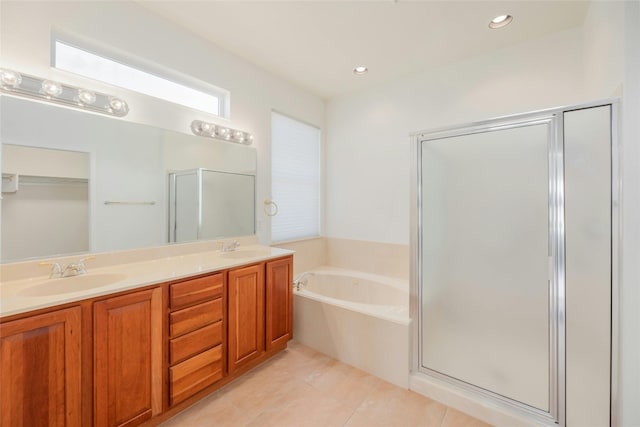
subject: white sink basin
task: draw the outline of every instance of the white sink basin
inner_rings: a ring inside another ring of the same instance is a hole
[[[34,297],[47,296],[78,292],[110,285],[119,282],[127,277],[123,274],[106,273],[104,274],[91,274],[55,279],[50,279],[30,286],[18,292],[18,295],[26,297]]]
[[[269,254],[269,252],[264,250],[244,250],[240,249],[242,250],[237,250],[229,252],[223,252],[220,257],[231,259],[239,259],[255,257],[261,256],[265,256]]]

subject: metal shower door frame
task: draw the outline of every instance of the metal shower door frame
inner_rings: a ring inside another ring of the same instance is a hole
[[[545,124],[548,128],[547,150],[549,191],[548,196],[548,255],[550,260],[549,293],[549,413],[541,410],[428,368],[422,364],[423,357],[422,336],[423,321],[422,312],[419,308],[422,303],[422,287],[418,285],[413,306],[417,309],[412,313],[418,318],[417,326],[414,330],[414,341],[417,352],[417,359],[413,369],[497,403],[546,423],[555,423],[564,418],[565,377],[564,372],[565,347],[564,330],[564,202],[562,120],[562,114],[553,113],[534,113],[511,118],[491,120],[467,125],[419,133],[414,136],[416,179],[414,183],[417,195],[415,217],[417,233],[412,233],[415,243],[417,265],[414,273],[418,284],[422,282],[422,210],[423,206],[422,193],[422,150],[423,144],[448,138]]]
[[[411,317],[418,322],[412,333],[412,355],[411,370],[459,388],[480,401],[549,425],[566,426],[565,274],[564,179],[564,113],[574,110],[610,105],[611,109],[611,313],[611,376],[610,380],[611,426],[617,426],[619,408],[618,393],[620,328],[619,309],[622,249],[621,243],[623,232],[621,217],[622,191],[621,164],[621,147],[619,141],[619,126],[620,102],[616,99],[606,99],[577,105],[560,107],[513,115],[460,125],[416,132],[410,135],[411,151],[410,259],[411,265],[410,277],[411,285],[410,305]],[[422,367],[422,296],[421,292],[422,272],[422,143],[442,138],[514,127],[541,120],[550,122],[550,132],[548,148],[549,182],[549,241],[551,258],[550,269],[552,273],[549,292],[550,303],[550,358],[556,358],[550,369],[550,409],[548,413],[511,400],[480,388]]]

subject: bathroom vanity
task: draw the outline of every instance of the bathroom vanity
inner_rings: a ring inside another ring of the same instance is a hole
[[[82,276],[83,283],[110,278],[117,282],[61,295],[55,295],[55,287],[75,277],[45,281],[52,291],[31,279],[2,283],[0,330],[1,375],[0,380],[0,425],[113,426],[156,425],[226,384],[285,348],[292,335],[292,251],[256,246],[227,253],[212,251],[96,269]]]

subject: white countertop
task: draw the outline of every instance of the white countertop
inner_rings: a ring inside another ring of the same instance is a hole
[[[0,316],[7,316],[68,303],[175,280],[249,264],[293,254],[290,250],[257,245],[250,245],[231,252],[209,251],[157,259],[98,268],[91,268],[91,262],[87,263],[87,274],[67,278],[49,279],[45,276],[34,277],[26,279],[10,281],[0,283]],[[58,292],[57,287],[64,287],[67,292]],[[27,294],[42,294],[33,296]],[[94,285],[102,282],[106,284]],[[78,289],[74,289],[77,283]],[[41,295],[46,293],[51,295]]]

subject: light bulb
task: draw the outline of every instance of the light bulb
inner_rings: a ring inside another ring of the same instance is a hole
[[[367,73],[368,72],[368,68],[365,66],[358,66],[353,69],[353,73],[357,75],[362,75]]]
[[[239,142],[243,142],[245,138],[244,133],[244,132],[237,130],[234,133],[234,139],[238,141]]]
[[[78,98],[83,104],[88,105],[93,104],[96,100],[96,95],[94,92],[87,90],[83,89],[79,89],[78,92]]]
[[[48,80],[44,80],[46,81],[43,81],[41,86],[42,90],[42,92],[46,94],[47,95],[56,97],[60,95],[62,93],[63,89],[61,84],[60,83]]]
[[[202,122],[201,128],[203,133],[208,136],[215,134],[215,125],[214,125],[210,123]]]
[[[0,80],[3,86],[8,87],[15,88],[19,86],[22,80],[22,78],[20,74],[14,71],[10,70],[4,70],[4,69],[0,71]]]
[[[504,15],[500,15],[491,20],[490,24],[489,22],[489,27],[492,29],[496,29],[504,27],[510,23],[513,19],[514,18],[510,15],[506,14]]]
[[[203,133],[203,124],[204,122],[198,120],[194,120],[193,122],[192,120],[191,126],[192,132],[197,135],[202,135]]]
[[[112,110],[116,113],[122,115],[126,115],[129,110],[128,106],[126,102],[118,98],[114,97],[110,97],[109,100],[109,104]]]
[[[507,19],[507,15],[500,15],[492,20],[492,21],[494,24],[498,24],[502,22],[506,19]]]

